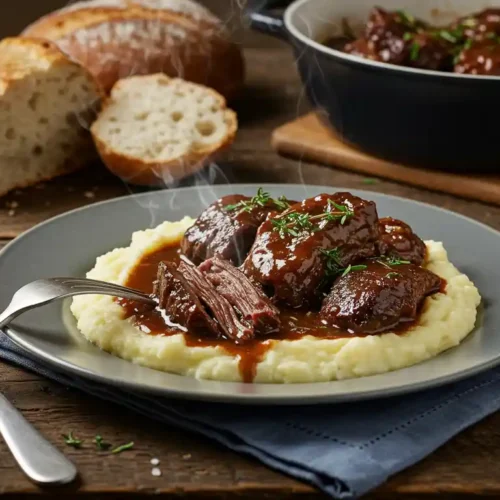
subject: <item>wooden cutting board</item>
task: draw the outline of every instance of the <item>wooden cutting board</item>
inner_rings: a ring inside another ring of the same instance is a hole
[[[272,145],[279,153],[303,160],[317,162],[358,172],[371,176],[381,177],[450,194],[500,205],[500,175],[489,176],[483,175],[474,176],[433,171],[393,163],[370,156],[342,142],[334,132],[322,124],[316,113],[312,112],[274,130],[272,137]]]

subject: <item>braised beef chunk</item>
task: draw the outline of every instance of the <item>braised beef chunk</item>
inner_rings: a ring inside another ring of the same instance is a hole
[[[199,268],[211,284],[215,287],[216,291],[224,297],[238,312],[242,319],[244,321],[252,326],[256,335],[266,335],[270,333],[278,331],[280,326],[279,311],[271,302],[260,289],[259,289],[237,268],[227,261],[214,257],[201,264]]]
[[[192,227],[187,230],[181,244],[181,251],[196,264],[216,255],[237,265],[242,263],[254,241],[257,229],[270,212],[283,210],[281,203],[277,205],[271,200],[266,201],[266,197],[259,199],[265,203],[252,203],[253,198],[240,195],[229,195],[218,200],[200,215]]]
[[[185,327],[191,332],[196,332],[216,338],[227,338],[237,341],[243,341],[250,340],[254,335],[253,329],[240,321],[234,309],[224,297],[217,292],[213,286],[196,267],[181,262],[177,267],[173,263],[161,262],[159,268],[158,275],[154,290],[159,300],[159,308],[165,311],[171,321]]]
[[[461,18],[455,22],[450,26],[450,30],[454,36],[460,35],[464,38],[476,41],[490,40],[494,38],[494,35],[500,35],[500,8],[489,8],[479,12]]]
[[[378,235],[378,218],[375,204],[347,193],[322,194],[291,206],[288,210],[265,221],[259,228],[255,242],[243,265],[244,274],[261,285],[268,296],[272,297],[274,302],[283,304],[296,308],[317,303],[328,280],[328,260],[325,256],[325,251],[336,249],[337,265],[346,266],[364,258],[374,256],[376,252],[375,245]]]
[[[360,38],[346,44],[344,48],[344,52],[360,57],[371,60],[378,61],[383,61],[374,43],[364,38]]]
[[[350,31],[350,41],[345,42],[345,37],[332,37],[325,41],[325,45],[342,50],[356,56],[397,65],[440,71],[482,75],[500,75],[500,8],[490,8],[458,19],[446,27],[430,26],[403,10],[388,11],[376,6],[371,12],[362,36],[356,40]],[[342,43],[337,46],[337,40]]]
[[[452,54],[453,44],[441,37],[435,35],[435,33],[423,32],[414,35],[406,41],[409,43],[409,50],[408,65],[412,67],[424,69],[450,71],[453,67],[453,59]]]
[[[171,322],[180,325],[191,332],[205,336],[216,338],[220,336],[219,326],[215,320],[208,314],[206,309],[200,299],[200,295],[195,287],[191,286],[187,281],[174,263],[170,262],[160,262],[156,282],[155,280],[153,294],[157,297],[159,309],[166,312]]]
[[[439,292],[441,285],[441,279],[433,273],[421,267],[410,264],[391,266],[382,261],[367,261],[365,269],[350,272],[344,276],[337,279],[330,293],[325,299],[321,308],[320,315],[328,325],[336,327],[356,333],[374,334],[394,327],[403,322],[414,320],[423,301],[426,296]]]
[[[377,244],[379,255],[391,257],[410,262],[416,265],[421,265],[425,259],[426,251],[425,243],[415,234],[409,225],[399,220],[389,217],[379,219],[379,229],[380,235]]]
[[[455,73],[482,75],[500,75],[500,37],[495,40],[486,40],[472,43],[460,53],[456,60],[454,69]]]
[[[346,52],[370,59],[395,64],[405,64],[410,57],[416,58],[412,51],[412,46],[411,37],[415,34],[421,31],[424,27],[424,23],[401,11],[390,12],[378,7],[374,7],[371,12],[365,30],[364,37],[347,44],[344,49]]]

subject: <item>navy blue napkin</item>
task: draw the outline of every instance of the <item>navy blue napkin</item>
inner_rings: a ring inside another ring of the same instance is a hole
[[[68,374],[56,372],[35,360],[0,332],[0,357],[65,385],[77,388],[102,399],[112,401],[163,422],[205,435],[233,450],[253,456],[268,466],[315,486],[334,498],[356,498],[384,482],[388,477],[420,460],[462,430],[500,408],[500,367],[461,382],[407,396],[388,398],[368,402],[306,407],[254,407],[249,412],[249,407],[163,399],[122,390]]]

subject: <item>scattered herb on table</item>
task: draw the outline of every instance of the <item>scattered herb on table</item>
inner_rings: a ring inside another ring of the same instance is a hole
[[[76,448],[76,449],[81,448],[83,441],[74,436],[72,431],[67,434],[68,435],[62,434],[62,435],[65,441],[66,445]]]
[[[120,453],[124,451],[132,449],[134,446],[134,441],[127,443],[119,446],[110,451],[112,452],[110,453],[116,454]]]
[[[94,441],[98,450],[104,451],[108,450],[111,446],[111,444],[104,441],[101,435],[96,435]]]
[[[378,183],[379,181],[378,179],[372,178],[364,178],[362,181],[363,184],[368,185],[373,185]]]

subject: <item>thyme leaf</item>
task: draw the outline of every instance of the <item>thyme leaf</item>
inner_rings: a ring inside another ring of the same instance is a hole
[[[321,229],[317,223],[323,220],[330,221],[339,221],[341,225],[345,224],[348,218],[353,216],[354,212],[345,205],[338,204],[329,199],[327,200],[327,210],[321,214],[315,215],[311,215],[307,213],[300,213],[294,210],[279,216],[271,220],[272,225],[274,226],[273,230],[278,232],[283,239],[287,234],[297,237],[302,232],[306,231],[315,232]]]
[[[111,444],[104,441],[101,435],[96,435],[94,440],[93,442],[95,443],[98,450],[104,451],[108,450],[111,446]]]
[[[134,445],[134,441],[127,443],[119,446],[110,451],[112,452],[110,453],[116,454],[120,453],[124,451],[132,449]]]
[[[76,449],[81,448],[83,441],[74,436],[72,431],[70,431],[68,435],[62,434],[62,436],[66,444],[67,445],[72,447]]]
[[[410,59],[411,61],[415,61],[418,59],[420,52],[420,46],[418,43],[414,42],[413,42],[410,48]]]
[[[400,274],[402,273],[394,272],[390,272],[386,274],[386,277],[389,278],[395,278],[402,275]]]
[[[368,267],[365,265],[349,265],[344,268],[341,264],[341,257],[340,250],[337,248],[328,250],[326,249],[320,249],[320,252],[325,256],[326,260],[326,275],[329,277],[334,277],[340,274],[342,278],[353,271],[358,271],[366,269]]]
[[[273,199],[268,192],[264,192],[263,188],[259,188],[256,195],[249,200],[243,200],[235,204],[231,204],[224,207],[226,211],[232,211],[239,210],[247,212],[251,212],[254,208],[261,207],[265,207],[268,203],[272,202],[278,209],[284,210],[290,207],[290,204],[285,196],[282,196],[277,199]]]

